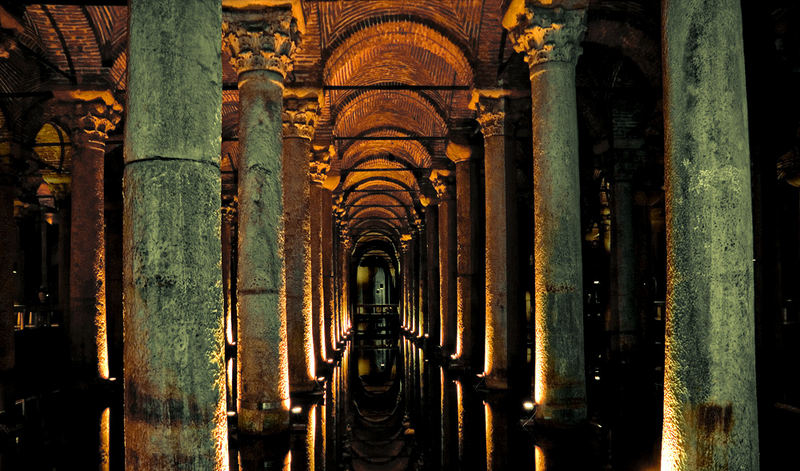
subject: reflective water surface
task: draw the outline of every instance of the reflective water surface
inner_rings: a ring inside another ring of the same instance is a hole
[[[289,436],[255,439],[238,435],[235,414],[230,417],[231,470],[437,470],[441,469],[494,470],[529,469],[538,471],[632,469],[657,469],[655,444],[643,445],[640,440],[611,433],[611,424],[592,423],[577,431],[540,431],[523,404],[523,398],[510,393],[486,392],[474,375],[464,376],[446,369],[419,346],[421,342],[403,338],[350,342],[328,378],[322,394],[293,399],[292,427]],[[24,408],[25,426],[17,430],[5,430],[13,439],[2,444],[0,470],[123,469],[121,390],[112,388],[95,394],[52,392],[18,405]],[[636,458],[622,456],[634,446]]]

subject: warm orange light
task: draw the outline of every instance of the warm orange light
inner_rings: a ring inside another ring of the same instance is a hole
[[[110,408],[107,407],[102,411],[100,419],[100,442],[99,440],[100,447],[99,451],[100,457],[100,471],[110,471]]]
[[[485,434],[486,456],[486,467],[487,471],[493,471],[493,464],[492,459],[495,453],[494,433],[493,420],[493,416],[491,408],[487,402],[484,402],[485,424]]]
[[[545,458],[544,454],[542,450],[539,446],[535,446],[535,471],[546,471],[546,465]]]
[[[465,453],[464,415],[463,392],[461,381],[456,381],[457,399],[457,416],[458,438],[458,451],[459,457],[463,457]]]
[[[94,324],[95,326],[95,340],[97,352],[98,364],[98,373],[102,379],[109,379],[108,345],[105,288],[97,292]],[[105,278],[104,269],[102,270],[98,267],[105,267],[105,263],[102,259],[95,263],[95,273],[101,281],[98,285],[105,287]]]

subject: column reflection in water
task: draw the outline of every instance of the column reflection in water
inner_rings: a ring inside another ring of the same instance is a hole
[[[456,382],[448,379],[443,370],[440,366],[441,401],[440,406],[441,457],[440,462],[442,469],[452,469],[458,458],[457,425],[457,419]]]
[[[99,455],[100,466],[99,467],[100,471],[110,471],[110,408],[107,407],[101,412],[100,419]]]
[[[308,404],[303,407],[301,412],[297,413],[293,413],[293,423],[295,424],[293,428],[291,451],[292,458],[291,471],[314,471],[316,468],[316,440],[317,436],[316,421],[317,404]],[[301,423],[304,428],[302,432],[296,429]]]

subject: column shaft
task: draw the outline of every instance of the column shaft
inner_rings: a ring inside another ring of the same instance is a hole
[[[427,306],[427,327],[426,332],[429,336],[430,345],[439,345],[440,334],[439,311],[439,287],[438,240],[438,205],[429,204],[425,209],[426,240],[427,278],[428,303]]]
[[[330,189],[324,188],[322,194],[322,209],[321,213],[322,239],[322,245],[321,249],[322,255],[323,297],[323,314],[325,321],[325,331],[326,345],[328,358],[332,358],[336,345],[335,324],[334,319],[335,315],[334,296],[334,264],[332,202],[332,193]]]
[[[125,463],[129,469],[200,470],[228,470],[228,436],[225,406],[224,333],[221,284],[220,201],[221,182],[219,172],[222,88],[220,56],[221,3],[207,0],[130,1],[129,74],[125,139],[124,203],[123,224],[124,289]]]
[[[439,252],[438,256],[439,264],[440,304],[440,330],[441,346],[448,356],[455,351],[456,331],[456,222],[455,200],[449,191],[440,197],[438,224],[439,236]]]
[[[71,358],[74,367],[84,374],[104,378],[109,377],[106,308],[104,185],[104,171],[105,145],[102,139],[81,135],[77,143],[73,159],[71,211],[70,288],[70,311],[67,324],[69,329]]]
[[[284,140],[283,167],[285,240],[284,252],[286,271],[286,305],[289,352],[289,366],[292,392],[307,392],[313,389],[315,377],[315,364],[314,321],[312,314],[310,227],[310,187],[308,173],[310,150],[310,140],[299,136],[286,136]]]
[[[312,313],[314,323],[314,342],[318,367],[325,363],[327,355],[325,328],[326,324],[324,314],[324,296],[322,254],[322,195],[323,189],[320,183],[313,182],[310,186],[310,230],[311,264]]]
[[[457,336],[456,354],[462,363],[469,364],[473,356],[474,345],[477,340],[474,336],[474,315],[477,311],[475,304],[477,296],[477,287],[475,281],[475,270],[474,253],[476,230],[476,182],[475,162],[469,159],[456,162],[457,240]]]
[[[478,119],[481,123],[484,135],[486,232],[485,238],[486,288],[484,375],[487,386],[493,389],[508,389],[509,347],[508,333],[510,310],[511,306],[508,289],[509,276],[508,269],[508,231],[509,181],[512,175],[510,162],[506,154],[505,119],[505,98],[500,98],[484,104]]]
[[[611,347],[612,353],[624,355],[623,360],[630,354],[635,347],[639,336],[639,325],[634,296],[635,284],[635,273],[633,211],[632,183],[629,179],[615,178],[612,187],[612,255],[611,305],[613,317]]]
[[[661,470],[760,469],[756,400],[752,208],[741,6],[737,0],[666,0],[663,9],[663,58],[665,78],[665,160],[667,247],[667,308],[663,436]]]
[[[531,6],[525,8],[525,14],[517,15],[517,23],[510,35],[516,51],[525,51],[525,61],[529,64],[531,84],[534,200],[535,314],[535,350],[534,395],[541,418],[562,425],[574,424],[586,419],[586,393],[584,363],[582,278],[577,109],[575,83],[575,65],[581,50],[580,45],[585,29],[585,11]]]

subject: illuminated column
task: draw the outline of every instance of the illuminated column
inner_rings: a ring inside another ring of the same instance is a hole
[[[509,349],[509,314],[510,305],[508,285],[508,238],[509,181],[512,177],[513,167],[507,154],[507,140],[505,135],[507,99],[502,96],[491,93],[483,93],[477,102],[477,117],[484,138],[486,227],[485,246],[486,279],[484,376],[487,387],[491,389],[508,389]]]
[[[663,8],[665,100],[665,159],[667,246],[668,267],[662,470],[760,469],[756,400],[754,313],[753,244],[748,134],[741,9],[739,0],[709,1],[667,0]]]
[[[342,237],[342,246],[343,250],[342,265],[342,274],[343,286],[342,293],[343,297],[342,306],[342,316],[340,322],[342,336],[346,335],[350,327],[351,323],[350,287],[351,275],[350,271],[353,241],[346,232]]]
[[[402,324],[405,328],[410,329],[411,321],[411,316],[410,312],[411,308],[409,298],[410,298],[409,291],[410,282],[409,280],[411,271],[410,268],[410,256],[409,251],[411,239],[410,234],[401,234],[400,244],[401,258],[400,262],[401,264],[402,276],[401,274],[402,282],[401,294],[402,304]]]
[[[221,185],[220,177],[222,80],[221,47],[221,3],[217,0],[132,0],[129,4],[130,25],[125,149],[123,242],[124,324],[124,405],[125,463],[135,469],[187,469],[208,471],[228,469],[228,436],[226,412],[220,227]]]
[[[455,355],[458,362],[463,365],[470,365],[474,348],[474,344],[477,340],[474,336],[473,316],[478,307],[474,305],[476,296],[474,251],[476,232],[475,224],[477,219],[476,210],[478,203],[476,198],[477,174],[470,146],[450,140],[447,146],[447,157],[456,164],[457,243],[457,322],[457,334]]]
[[[239,427],[246,434],[270,434],[285,430],[288,426],[289,389],[287,364],[286,315],[283,304],[284,284],[281,253],[284,227],[282,219],[282,151],[281,147],[283,80],[290,68],[295,39],[294,20],[289,9],[270,9],[261,11],[246,11],[226,10],[223,31],[224,46],[231,56],[231,63],[237,71],[240,107],[238,193],[237,310],[238,357]]]
[[[582,278],[577,111],[575,83],[575,65],[581,50],[580,45],[585,29],[585,10],[569,10],[561,8],[543,8],[531,0],[520,3],[520,11],[508,11],[505,23],[516,51],[523,52],[530,69],[533,124],[532,129],[534,181],[535,325],[535,355],[534,394],[541,419],[564,425],[577,423],[586,419],[586,394],[584,366]]]
[[[324,303],[323,264],[322,239],[322,214],[324,210],[322,202],[324,189],[323,184],[327,177],[327,173],[330,167],[330,160],[317,159],[317,153],[315,148],[314,157],[310,162],[309,172],[310,180],[310,224],[311,274],[312,306],[312,317],[314,325],[314,343],[316,351],[317,372],[321,372],[321,368],[325,364],[329,354],[326,341],[326,323]]]
[[[66,318],[70,340],[71,360],[74,367],[88,378],[109,378],[107,321],[106,312],[104,160],[107,133],[114,129],[121,116],[122,108],[109,91],[68,91],[55,93],[56,107],[71,135],[74,146],[72,181],[70,255],[70,312]]]
[[[426,233],[425,250],[427,277],[427,302],[426,317],[427,325],[425,333],[429,336],[428,341],[432,345],[439,345],[439,333],[440,329],[439,316],[439,274],[438,255],[438,205],[429,197],[422,195],[420,199],[424,207]]]
[[[237,264],[236,251],[237,240],[236,233],[236,203],[232,202],[221,207],[221,219],[222,275],[223,303],[223,311],[225,319],[226,345],[235,345],[238,336],[237,332],[238,318],[236,314],[236,280],[233,268]],[[233,358],[229,358],[226,363],[227,395],[227,404],[228,410],[238,411],[238,401],[237,382],[234,374],[238,369]]]
[[[438,227],[439,237],[438,244],[440,311],[440,343],[444,354],[450,355],[455,351],[456,331],[456,214],[456,205],[453,184],[450,171],[443,169],[434,169],[431,174],[430,178],[439,198],[438,211]]]
[[[425,317],[425,312],[427,308],[427,284],[426,253],[426,232],[424,220],[418,218],[414,221],[417,229],[415,259],[417,270],[417,283],[415,288],[417,293],[417,301],[415,307],[417,311],[417,335],[422,336],[426,333],[428,328]]]
[[[321,250],[322,254],[323,298],[323,314],[325,321],[325,331],[328,359],[332,358],[333,353],[336,348],[335,321],[334,290],[333,208],[333,202],[332,191],[339,185],[340,175],[329,171],[322,187],[322,205],[321,209],[322,241]],[[330,161],[334,153],[334,149],[332,145],[326,151],[326,158]]]
[[[283,210],[285,229],[284,247],[286,288],[286,307],[291,393],[309,392],[315,389],[316,367],[314,333],[314,320],[312,316],[311,254],[310,239],[310,184],[308,176],[312,140],[320,103],[319,91],[314,89],[287,90],[284,100],[283,125]]]

